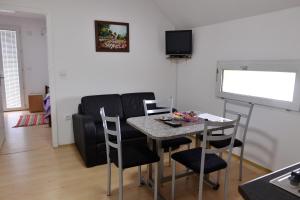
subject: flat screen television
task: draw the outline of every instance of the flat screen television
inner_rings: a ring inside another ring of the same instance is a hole
[[[177,30],[175,31],[166,31],[165,35],[166,43],[166,54],[169,55],[191,55],[192,53],[192,30]]]

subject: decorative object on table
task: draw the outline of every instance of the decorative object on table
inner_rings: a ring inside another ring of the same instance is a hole
[[[172,116],[163,116],[157,119],[158,120],[170,126],[174,127],[189,126],[197,124],[200,124],[204,122],[203,119],[198,116],[195,112],[191,111],[189,112],[174,112],[173,111]]]
[[[199,120],[200,119],[196,113],[192,111],[188,112],[174,112],[173,114],[173,118],[176,120],[181,120],[187,122],[195,122]]]
[[[99,52],[129,52],[129,23],[118,22],[100,21],[95,21],[95,33],[96,51]]]
[[[29,114],[21,115],[17,123],[13,128],[22,127],[35,126],[39,125],[43,125],[48,124],[48,120],[45,118],[45,114],[43,113],[38,113],[34,114]]]
[[[29,108],[29,112],[33,113],[38,112],[43,112],[43,95],[39,94],[31,94],[33,95],[28,95]]]

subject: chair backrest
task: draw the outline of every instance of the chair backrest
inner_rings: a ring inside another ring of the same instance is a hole
[[[107,159],[109,162],[110,158],[110,152],[111,148],[116,149],[118,152],[118,158],[119,166],[122,166],[122,145],[121,140],[122,142],[121,135],[120,121],[119,117],[107,117],[105,114],[105,112],[104,107],[101,107],[100,110],[100,114],[102,119],[104,131],[105,138],[106,144],[106,149]],[[113,127],[113,128],[110,129],[108,126],[108,122],[109,124],[109,125]]]
[[[230,163],[232,155],[232,151],[234,142],[236,136],[238,125],[241,117],[242,116],[238,115],[236,120],[220,122],[212,122],[205,119],[204,126],[203,138],[202,147],[201,157],[200,172],[199,194],[199,199],[202,199],[202,191],[203,183],[205,160],[206,154],[212,154],[221,153],[227,150],[228,150],[228,155],[226,160],[227,166],[226,165],[225,182],[225,199],[227,199],[227,185],[228,183],[227,172],[230,168]],[[212,135],[210,130],[209,132],[210,127],[230,127],[234,130],[229,134],[227,134],[227,130],[225,135]],[[230,144],[222,148],[210,148],[208,144],[212,141],[218,141],[227,140],[230,139]]]
[[[212,154],[221,153],[225,151],[228,151],[229,155],[227,161],[227,163],[229,163],[231,158],[231,155],[234,143],[234,139],[235,139],[240,119],[241,116],[238,114],[236,119],[235,120],[220,122],[215,122],[209,121],[205,118],[204,127],[203,137],[202,148],[202,157],[204,162],[205,156],[207,154]],[[214,128],[215,127],[230,127],[231,131],[230,132],[223,135],[213,135],[209,130],[210,128]],[[224,140],[230,140],[230,143],[226,146],[222,148],[210,148],[209,146],[209,142],[212,141],[222,141]]]
[[[172,96],[169,100],[169,104],[170,103],[168,107],[158,107],[157,106],[158,103],[158,101],[156,100],[143,100],[145,116],[146,116],[154,114],[167,113],[172,113],[173,109],[173,100]],[[156,105],[156,106],[154,106],[158,108],[154,109],[150,109],[148,106],[150,105]]]
[[[243,120],[244,118],[244,122],[243,124],[240,120],[239,126],[243,128],[244,129],[242,137],[242,141],[244,145],[245,142],[247,133],[250,120],[254,105],[253,103],[238,101],[236,100],[224,99],[224,104],[223,117],[225,118],[229,116],[227,115],[240,115]],[[233,106],[242,111],[239,111],[233,110],[230,106],[233,107]]]

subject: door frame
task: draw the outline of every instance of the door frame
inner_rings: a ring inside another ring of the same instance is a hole
[[[0,3],[0,7],[1,9],[18,11],[44,15],[46,18],[46,25],[47,43],[48,65],[49,81],[51,100],[51,107],[52,129],[51,127],[52,135],[52,146],[54,147],[58,147],[59,141],[58,135],[57,118],[57,109],[56,96],[56,92],[55,71],[56,73],[54,62],[54,58],[53,53],[54,55],[53,42],[53,35],[52,30],[53,30],[51,13],[47,10],[40,8],[32,8],[20,5],[17,5],[13,3]]]
[[[14,25],[0,24],[0,30],[7,30],[16,31],[17,41],[18,65],[19,77],[20,93],[21,103],[21,107],[17,108],[13,108],[9,109],[6,107],[6,102],[5,83],[3,88],[2,95],[3,111],[5,112],[10,111],[14,111],[23,110],[26,108],[25,91],[25,82],[24,75],[23,56],[23,51],[21,35],[21,30],[19,26]],[[2,69],[4,74],[2,56],[1,46],[0,47],[0,66]],[[0,40],[0,45],[1,45],[1,41]]]

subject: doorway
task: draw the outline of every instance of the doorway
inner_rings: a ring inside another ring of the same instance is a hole
[[[0,26],[0,73],[4,78],[4,86],[2,92],[3,111],[8,111],[21,110],[25,109],[24,92],[23,73],[21,65],[20,53],[19,49],[20,45],[19,31],[15,28],[10,27]]]
[[[48,102],[49,109],[45,109],[45,100],[50,98],[49,80],[48,65],[48,49],[47,38],[48,40],[46,15],[15,11],[11,13],[4,13],[0,11],[0,66],[3,71],[5,90],[2,94],[5,96],[1,99],[4,104],[3,109],[10,112],[5,112],[6,138],[2,149],[0,153],[12,153],[47,147],[51,147],[52,129],[47,123],[51,121],[51,110],[50,99]]]

